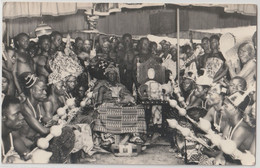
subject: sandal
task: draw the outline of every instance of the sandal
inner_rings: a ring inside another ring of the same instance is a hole
[[[140,138],[141,137],[135,136],[133,137],[129,140],[131,143],[142,144],[145,142]]]

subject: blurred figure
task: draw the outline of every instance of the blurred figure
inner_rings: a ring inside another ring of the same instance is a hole
[[[254,77],[256,74],[256,67],[255,52],[253,44],[250,42],[245,42],[241,44],[238,49],[238,56],[242,65],[243,68],[238,72],[235,72],[234,67],[231,62],[227,62],[228,68],[229,66],[229,71],[231,78],[235,76],[239,76],[243,78],[247,81],[248,86],[250,86],[254,84]]]
[[[74,49],[75,54],[77,55],[81,53],[83,49],[83,39],[81,37],[77,37],[75,40]]]

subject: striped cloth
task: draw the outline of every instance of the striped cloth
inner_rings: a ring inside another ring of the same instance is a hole
[[[98,114],[97,118],[95,122],[94,129],[92,130],[107,133],[117,134],[128,133],[146,133],[146,129],[145,114],[144,108],[142,106],[126,107],[114,106],[113,107],[111,103],[99,106],[98,110]]]

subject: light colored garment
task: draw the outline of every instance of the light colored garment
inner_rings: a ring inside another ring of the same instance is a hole
[[[81,129],[81,131],[77,130],[74,131],[75,137],[76,138],[75,141],[73,151],[72,149],[71,153],[79,152],[78,151],[82,149],[84,152],[88,154],[92,152],[89,152],[93,149],[94,145],[92,138],[92,132],[90,126],[87,124],[77,124]]]

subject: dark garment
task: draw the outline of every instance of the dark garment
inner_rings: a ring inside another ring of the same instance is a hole
[[[134,58],[135,60],[134,50],[130,49],[132,50],[130,50],[123,52],[122,51],[118,52],[118,60],[119,66],[120,80],[123,85],[125,85],[128,90],[132,93],[133,91],[132,87],[134,82],[133,73],[133,66]]]
[[[225,63],[226,60],[225,59],[222,53],[220,52],[216,53],[210,53],[208,58],[215,57],[220,59]]]
[[[64,127],[62,130],[62,134],[58,137],[55,137],[50,141],[50,145],[48,149],[47,150],[52,152],[53,153],[50,159],[50,163],[64,163],[67,159],[68,158],[70,153],[74,147],[75,139],[75,135],[72,129],[68,127]]]
[[[205,53],[204,55],[200,56],[198,56],[196,64],[196,69],[197,67],[198,73],[199,75],[203,75],[203,70],[201,70],[201,68],[205,68],[206,61],[209,56],[209,53]]]

